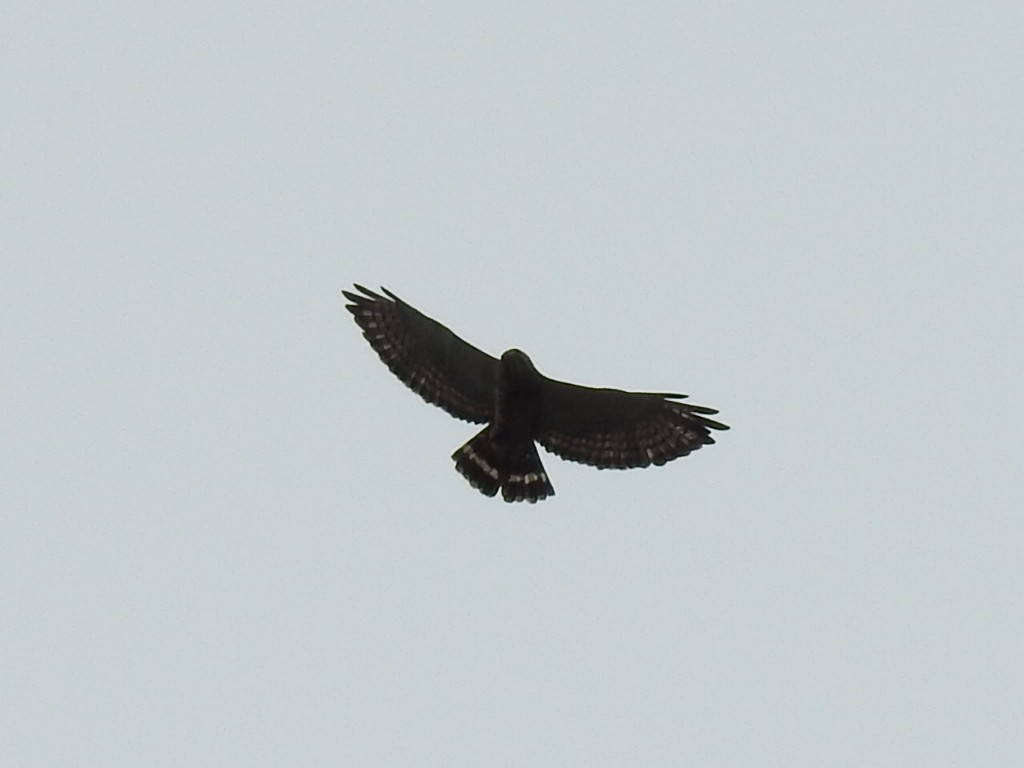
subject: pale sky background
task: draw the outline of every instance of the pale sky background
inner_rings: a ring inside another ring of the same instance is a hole
[[[1014,766],[1024,764],[1024,549],[1022,321],[1024,317],[1024,4],[1013,2],[718,3],[46,2],[7,1],[0,13],[0,250],[5,268],[0,287],[0,764],[7,766],[807,766]],[[353,282],[386,286],[490,353],[519,345],[546,374],[591,385],[687,392],[734,427],[714,445],[664,468],[604,473],[543,455],[558,496],[532,507],[482,497],[454,472],[448,455],[475,431],[403,389],[363,341],[339,293]]]

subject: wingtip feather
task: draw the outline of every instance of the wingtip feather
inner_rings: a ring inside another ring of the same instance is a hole
[[[401,302],[400,298],[382,286],[379,293],[362,285],[357,283],[353,283],[354,288],[359,291],[362,295],[357,294],[344,290],[342,292],[345,297],[352,301],[358,301],[365,302],[370,300],[377,301],[385,301],[389,299],[396,302]]]

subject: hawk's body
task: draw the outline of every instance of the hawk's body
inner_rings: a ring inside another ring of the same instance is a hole
[[[452,455],[458,470],[481,492],[493,497],[500,488],[505,501],[536,501],[555,494],[536,450],[536,441],[560,457],[602,468],[627,468],[660,465],[713,442],[709,430],[729,428],[705,416],[717,413],[714,409],[677,402],[685,395],[624,392],[616,389],[595,389],[549,379],[538,372],[523,351],[507,350],[499,360],[477,349],[384,289],[385,297],[356,284],[359,294],[344,291],[351,311],[371,345],[393,373],[428,402],[441,407],[457,418],[488,425]]]

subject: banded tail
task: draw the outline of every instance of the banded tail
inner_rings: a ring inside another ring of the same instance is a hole
[[[505,502],[526,501],[532,503],[553,496],[555,492],[547,476],[534,443],[530,441],[524,446],[496,446],[489,435],[489,427],[485,427],[452,455],[457,471],[465,477],[472,486],[488,496],[495,496],[500,488]]]

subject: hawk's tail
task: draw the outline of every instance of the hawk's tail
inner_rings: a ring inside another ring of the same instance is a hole
[[[490,440],[489,427],[485,428],[455,452],[452,457],[456,464],[456,469],[476,488],[488,496],[495,496],[500,487],[504,501],[526,501],[533,503],[555,494],[541,462],[535,444],[531,441],[525,449],[499,452]]]

